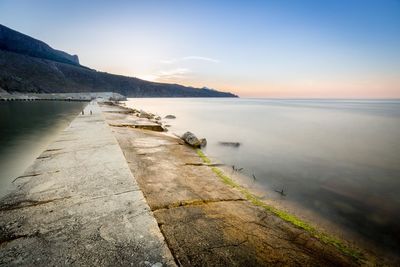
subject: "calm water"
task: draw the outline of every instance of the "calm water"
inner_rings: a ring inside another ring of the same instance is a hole
[[[172,126],[170,131],[180,134],[190,130],[200,137],[206,137],[208,141],[206,150],[207,154],[218,159],[226,164],[244,168],[244,173],[251,177],[254,173],[257,179],[248,178],[266,191],[266,198],[279,199],[283,202],[293,203],[320,216],[340,226],[343,230],[354,232],[364,240],[374,242],[394,251],[400,249],[400,101],[369,101],[277,100],[233,99],[131,99],[127,102],[128,106],[139,108],[164,116],[168,114],[177,115],[177,120],[167,120]],[[242,144],[239,148],[225,147],[218,144],[219,141],[234,141]],[[287,193],[285,198],[274,191],[282,189]]]
[[[0,198],[6,194],[8,190],[12,189],[12,181],[17,177],[22,174],[25,170],[41,153],[59,132],[65,128],[75,117],[82,109],[86,102],[41,101],[23,102],[15,101],[10,102],[0,102]]]

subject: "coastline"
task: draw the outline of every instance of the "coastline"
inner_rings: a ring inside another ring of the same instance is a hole
[[[388,194],[380,195],[387,199],[374,209],[363,209],[361,195],[367,199],[376,200],[370,192],[381,192],[377,188],[385,188],[385,179],[381,183],[371,178],[367,179],[373,171],[372,166],[368,171],[352,164],[351,158],[363,162],[363,157],[352,150],[347,154],[346,147],[341,146],[347,142],[330,134],[330,138],[310,140],[311,136],[325,138],[322,134],[328,130],[341,129],[343,125],[330,122],[325,115],[338,115],[336,110],[321,110],[315,113],[313,108],[304,110],[311,113],[306,116],[302,112],[304,108],[298,108],[297,114],[290,103],[277,104],[278,108],[284,107],[276,114],[272,112],[277,110],[274,102],[255,101],[256,107],[246,106],[247,100],[243,109],[238,108],[242,101],[230,100],[228,106],[221,100],[217,105],[211,100],[195,101],[179,101],[166,99],[154,100],[129,99],[123,103],[128,107],[152,112],[160,116],[171,114],[177,116],[176,120],[164,119],[164,123],[171,125],[166,134],[178,133],[179,137],[189,129],[200,137],[207,137],[208,145],[203,150],[221,169],[238,183],[258,196],[265,203],[295,216],[321,230],[367,252],[382,258],[395,265],[399,264],[399,256],[396,249],[390,246],[390,241],[398,239],[394,230],[391,235],[386,235],[398,221],[394,218],[397,213],[393,211],[394,204]],[[347,111],[338,120],[347,122],[360,118],[375,120],[370,114]],[[359,136],[359,145],[375,138],[371,135],[356,135],[359,126],[349,127],[347,132],[354,137]],[[240,141],[240,148],[227,148],[218,141]],[[316,127],[308,124],[311,117],[322,123]],[[382,111],[391,110],[391,106],[378,105]],[[392,212],[385,215],[383,211],[391,204]],[[339,152],[334,161],[329,155],[333,151]],[[364,153],[371,163],[375,154]],[[263,103],[272,108],[260,109],[257,105]],[[285,188],[286,197],[275,190]],[[389,138],[379,144],[390,143],[397,144]],[[357,147],[353,148],[368,151],[370,146]],[[371,106],[364,103],[354,111]],[[343,184],[333,192],[329,185],[333,186]],[[382,221],[373,221],[373,215],[380,214],[376,219]],[[347,203],[348,206],[340,207],[337,203]],[[282,115],[292,118],[284,122]],[[257,118],[254,114],[259,114],[265,121]],[[299,131],[288,132],[287,128]],[[374,146],[385,155],[379,146]],[[393,220],[391,224],[384,222]],[[282,122],[276,121],[282,117]],[[317,145],[310,148],[310,144]],[[375,162],[380,162],[378,157]]]
[[[106,106],[102,106],[107,121],[113,128],[114,133],[124,153],[132,172],[134,173],[157,220],[165,229],[161,228],[168,243],[171,243],[169,235],[173,236],[177,233],[168,233],[169,225],[165,226],[166,222],[164,212],[174,213],[173,209],[180,209],[189,210],[194,207],[203,210],[217,203],[224,206],[225,202],[243,203],[262,209],[263,213],[277,217],[278,224],[283,222],[300,232],[301,236],[305,235],[307,239],[317,243],[322,248],[332,250],[330,253],[336,254],[336,257],[349,260],[344,265],[356,264],[369,265],[382,264],[383,260],[375,257],[351,244],[321,230],[313,225],[307,223],[295,216],[262,201],[255,195],[235,182],[219,168],[206,166],[211,162],[203,153],[182,144],[181,140],[166,133],[155,133],[151,131],[135,129],[128,123],[134,123],[136,114],[132,109],[122,106]],[[161,176],[157,182],[158,186],[162,185],[168,188],[162,189],[148,184],[156,183],[151,180],[160,175],[155,171],[148,171],[144,166],[159,170],[173,168],[173,173],[167,174],[174,177],[166,179]],[[195,180],[212,178],[207,187],[197,184],[188,183],[189,178]],[[181,247],[187,241],[193,249],[193,244],[186,240],[177,240],[175,236],[172,246]],[[257,240],[247,245],[254,250],[261,250],[256,246],[264,241]],[[187,183],[184,190],[170,185],[174,183],[182,184]],[[223,211],[217,211],[218,216],[228,217],[234,216]],[[193,264],[185,255],[191,251],[184,251],[179,257]],[[177,194],[179,197],[164,196],[163,190]],[[226,191],[230,187],[236,195],[228,197]],[[121,123],[125,121],[125,125],[121,127],[115,127],[114,121]],[[232,243],[232,241],[222,238],[221,242]],[[174,146],[185,147],[181,149],[169,149]],[[240,209],[248,209],[243,207],[235,207],[236,212]],[[325,257],[327,253],[317,252],[322,253],[321,260]],[[213,217],[217,214],[208,215],[206,211],[206,217]],[[219,184],[215,185],[216,181],[222,182],[223,187]],[[135,141],[138,137],[143,143]],[[246,226],[246,220],[240,223]],[[269,259],[263,259],[264,265]],[[209,169],[205,175],[204,168]],[[178,176],[185,176],[183,180]],[[238,255],[229,255],[233,258]],[[171,250],[177,249],[170,246]],[[210,190],[210,184],[214,186]],[[277,226],[273,223],[272,228]],[[191,165],[189,170],[187,165]],[[271,256],[271,252],[266,253]],[[257,222],[261,224],[266,222]],[[125,112],[129,110],[133,112]]]
[[[18,189],[0,201],[0,254],[4,264],[14,260],[26,265],[48,262],[56,264],[69,263],[79,264],[110,263],[120,254],[119,264],[133,262],[142,265],[150,258],[153,263],[163,262],[167,265],[197,266],[212,265],[255,265],[260,266],[281,265],[331,266],[390,265],[380,259],[360,251],[353,246],[334,239],[294,217],[262,202],[251,192],[239,185],[211,163],[209,158],[201,152],[186,145],[181,139],[162,132],[151,130],[151,126],[160,126],[160,121],[139,117],[137,111],[121,106],[102,103],[93,115],[78,115],[68,128],[61,133],[59,139],[53,143],[17,181]],[[117,159],[110,166],[109,157]],[[133,254],[125,254],[133,250]]]
[[[92,92],[70,93],[21,93],[17,92],[13,93],[9,93],[5,91],[0,88],[0,101],[39,101],[43,100],[58,101],[90,101],[94,99],[98,99],[98,101],[107,101],[112,100],[119,101],[126,100],[126,97],[117,93],[109,92]]]

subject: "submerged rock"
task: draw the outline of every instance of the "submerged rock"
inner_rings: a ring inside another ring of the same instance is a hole
[[[238,147],[242,144],[238,142],[219,142],[219,144],[223,146]]]
[[[177,117],[173,115],[168,115],[163,118],[168,119],[174,119]]]
[[[136,128],[148,130],[154,131],[161,132],[167,131],[168,130],[160,125],[135,125],[134,128]]]
[[[207,142],[205,138],[200,139],[198,138],[192,133],[189,131],[182,135],[181,139],[185,141],[188,144],[193,147],[197,148],[206,146]]]

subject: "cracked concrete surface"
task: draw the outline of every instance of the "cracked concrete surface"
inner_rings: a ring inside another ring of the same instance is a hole
[[[240,192],[224,184],[208,166],[204,164],[193,149],[183,144],[180,140],[161,133],[124,127],[111,127],[127,160],[129,166],[155,215],[159,226],[177,263],[183,266],[354,266],[358,264],[331,245],[327,245],[316,239],[307,232],[277,217],[271,213],[244,200]],[[121,124],[132,119],[130,113],[118,112],[118,107],[103,105],[102,109],[110,126],[117,120]]]
[[[24,174],[14,180],[15,190],[0,201],[0,265],[17,266],[50,266],[70,265],[81,266],[152,266],[174,266],[175,262],[168,248],[150,209],[127,164],[120,148],[96,103],[87,105],[85,114],[92,110],[94,115],[79,115],[35,161]]]

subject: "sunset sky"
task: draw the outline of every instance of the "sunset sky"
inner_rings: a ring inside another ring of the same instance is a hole
[[[0,0],[0,23],[6,26],[41,40],[53,47],[79,56],[81,64],[98,70],[156,81],[175,83],[199,87],[207,87],[233,92],[243,97],[366,98],[400,98],[400,0],[333,0],[299,1],[292,0],[260,1],[108,1]]]

